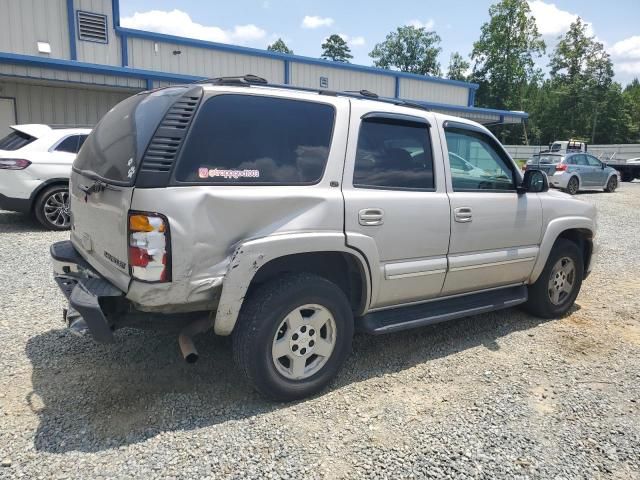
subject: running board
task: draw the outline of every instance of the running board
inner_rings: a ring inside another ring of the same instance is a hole
[[[512,307],[527,301],[528,296],[526,285],[518,286],[460,296],[428,302],[416,305],[401,307],[370,313],[360,318],[359,329],[370,334],[379,335],[419,327],[464,317]]]

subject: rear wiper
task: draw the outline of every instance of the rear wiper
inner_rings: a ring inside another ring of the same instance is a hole
[[[110,190],[119,191],[120,189],[114,187],[100,180],[96,180],[93,184],[89,185],[90,186],[80,184],[78,187],[85,195],[85,196],[89,196],[93,193],[98,193],[103,191],[106,189]]]

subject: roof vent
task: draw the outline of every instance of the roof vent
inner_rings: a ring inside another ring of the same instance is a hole
[[[107,22],[107,16],[105,15],[82,11],[77,11],[78,35],[80,40],[102,43],[108,43]]]

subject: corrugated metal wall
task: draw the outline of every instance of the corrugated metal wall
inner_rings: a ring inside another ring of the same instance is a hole
[[[320,77],[324,77],[328,79],[328,89],[340,91],[365,89],[375,93],[381,96],[388,96],[393,97],[395,92],[395,78],[387,75],[381,75],[337,68],[332,68],[329,62],[327,66],[306,64],[294,62],[290,63],[290,80],[293,85],[311,88],[320,88]]]
[[[129,54],[129,66],[136,68],[209,77],[243,75],[251,73],[265,78],[269,81],[275,83],[284,83],[284,62],[280,60],[248,55],[231,53],[220,51],[189,46],[135,38],[128,38]],[[174,52],[179,50],[180,54],[174,54]]]
[[[27,67],[18,65],[6,64],[0,64],[0,80],[2,75],[25,77],[37,79],[46,79],[99,85],[134,88],[146,88],[146,82],[140,79],[107,75],[83,73],[35,67]]]
[[[0,0],[0,51],[45,57],[62,58],[69,58],[69,40],[66,5],[66,0]],[[37,41],[45,41],[50,43],[52,51],[51,55],[38,53]]]
[[[468,102],[468,93],[469,89],[467,87],[448,84],[422,81],[402,77],[400,85],[400,97],[405,99],[420,100],[445,104],[463,106],[467,106]]]
[[[110,0],[74,0],[74,9],[88,12],[106,15],[108,28],[108,43],[106,44],[83,40],[79,39],[76,31],[77,56],[79,61],[117,66],[121,65],[121,59],[120,38],[115,33],[113,21],[112,4]]]
[[[133,91],[118,91],[111,89],[92,89],[79,86],[70,87],[66,86],[36,84],[11,81],[0,79],[0,96],[15,98],[18,123],[74,124],[93,125],[111,108],[116,104],[136,92]]]

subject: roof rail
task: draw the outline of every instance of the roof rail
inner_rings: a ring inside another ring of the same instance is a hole
[[[331,90],[305,87],[296,86],[288,84],[280,84],[270,83],[264,78],[254,75],[249,75],[229,77],[222,77],[199,80],[193,83],[199,84],[206,83],[214,85],[242,86],[249,87],[253,86],[274,88],[314,93],[322,95],[347,97],[348,98],[366,99],[394,105],[418,109],[425,111],[431,111],[431,109],[421,104],[396,98],[382,97],[373,92],[364,89],[357,91],[344,91],[340,92]]]

